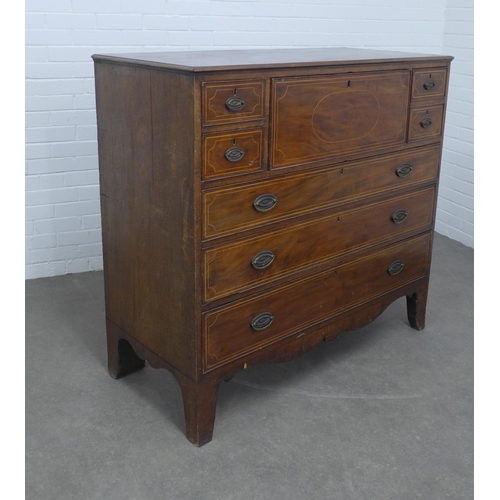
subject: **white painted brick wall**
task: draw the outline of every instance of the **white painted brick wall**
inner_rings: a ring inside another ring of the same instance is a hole
[[[449,95],[442,163],[436,226],[437,231],[463,243],[468,246],[474,247],[474,136],[474,104],[473,87],[474,69],[473,4],[472,0],[446,0],[443,52],[449,53],[455,56],[450,77]]]
[[[438,214],[438,230],[472,246],[473,171],[472,166],[472,0],[422,0],[418,2],[395,0],[231,0],[25,0],[26,52],[26,279],[103,268],[100,233],[95,106],[92,53],[193,49],[313,46],[341,46],[368,47],[454,55],[448,120],[447,120],[442,190]]]

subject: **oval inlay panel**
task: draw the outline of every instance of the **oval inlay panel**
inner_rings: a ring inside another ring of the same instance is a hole
[[[347,90],[329,94],[319,101],[314,110],[312,118],[312,125],[315,135],[322,141],[329,143],[359,139],[369,134],[375,127],[379,121],[380,111],[379,101],[373,93],[366,91],[359,91]]]

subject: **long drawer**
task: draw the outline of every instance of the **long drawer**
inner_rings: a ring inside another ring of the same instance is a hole
[[[265,294],[205,313],[203,318],[204,336],[204,352],[205,370],[210,369],[236,358],[295,332],[325,320],[346,309],[370,300],[402,285],[426,275],[428,272],[431,237],[430,232],[391,246],[369,256],[315,275]]]
[[[363,196],[377,193],[387,190],[401,188],[437,178],[440,155],[440,146],[436,146],[401,152],[358,162],[347,163],[342,166],[318,171],[287,176],[267,181],[254,182],[239,186],[214,189],[203,193],[203,237],[208,239],[249,229],[296,215],[310,212]]]
[[[243,291],[301,269],[333,258],[347,252],[351,252],[359,248],[372,245],[389,237],[400,236],[420,228],[426,229],[431,225],[434,211],[435,188],[432,186],[408,195],[365,206],[356,210],[332,212],[323,217],[268,234],[209,249],[204,252],[204,300],[209,301]]]

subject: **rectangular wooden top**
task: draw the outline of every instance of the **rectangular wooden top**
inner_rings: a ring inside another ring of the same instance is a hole
[[[343,65],[353,63],[379,63],[389,60],[397,62],[412,61],[451,61],[454,57],[431,54],[421,54],[359,48],[332,47],[328,48],[265,49],[192,51],[114,54],[102,55],[98,54],[91,56],[96,61],[103,61],[170,69],[189,72],[200,72],[241,69],[272,68],[278,67],[294,68],[316,66],[328,66]]]

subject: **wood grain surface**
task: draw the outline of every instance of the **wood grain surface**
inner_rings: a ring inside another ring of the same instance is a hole
[[[267,181],[253,182],[241,186],[209,190],[203,193],[203,234],[207,239],[257,227],[292,216],[306,213],[388,190],[403,189],[418,183],[435,179],[438,173],[440,149],[437,145],[429,148],[416,149],[363,161],[347,163],[340,167],[287,176]],[[256,197],[266,193],[274,194],[279,201],[271,211],[264,213],[257,212],[252,205]],[[396,172],[398,167],[404,164],[410,164],[412,171],[407,177],[399,177]]]

